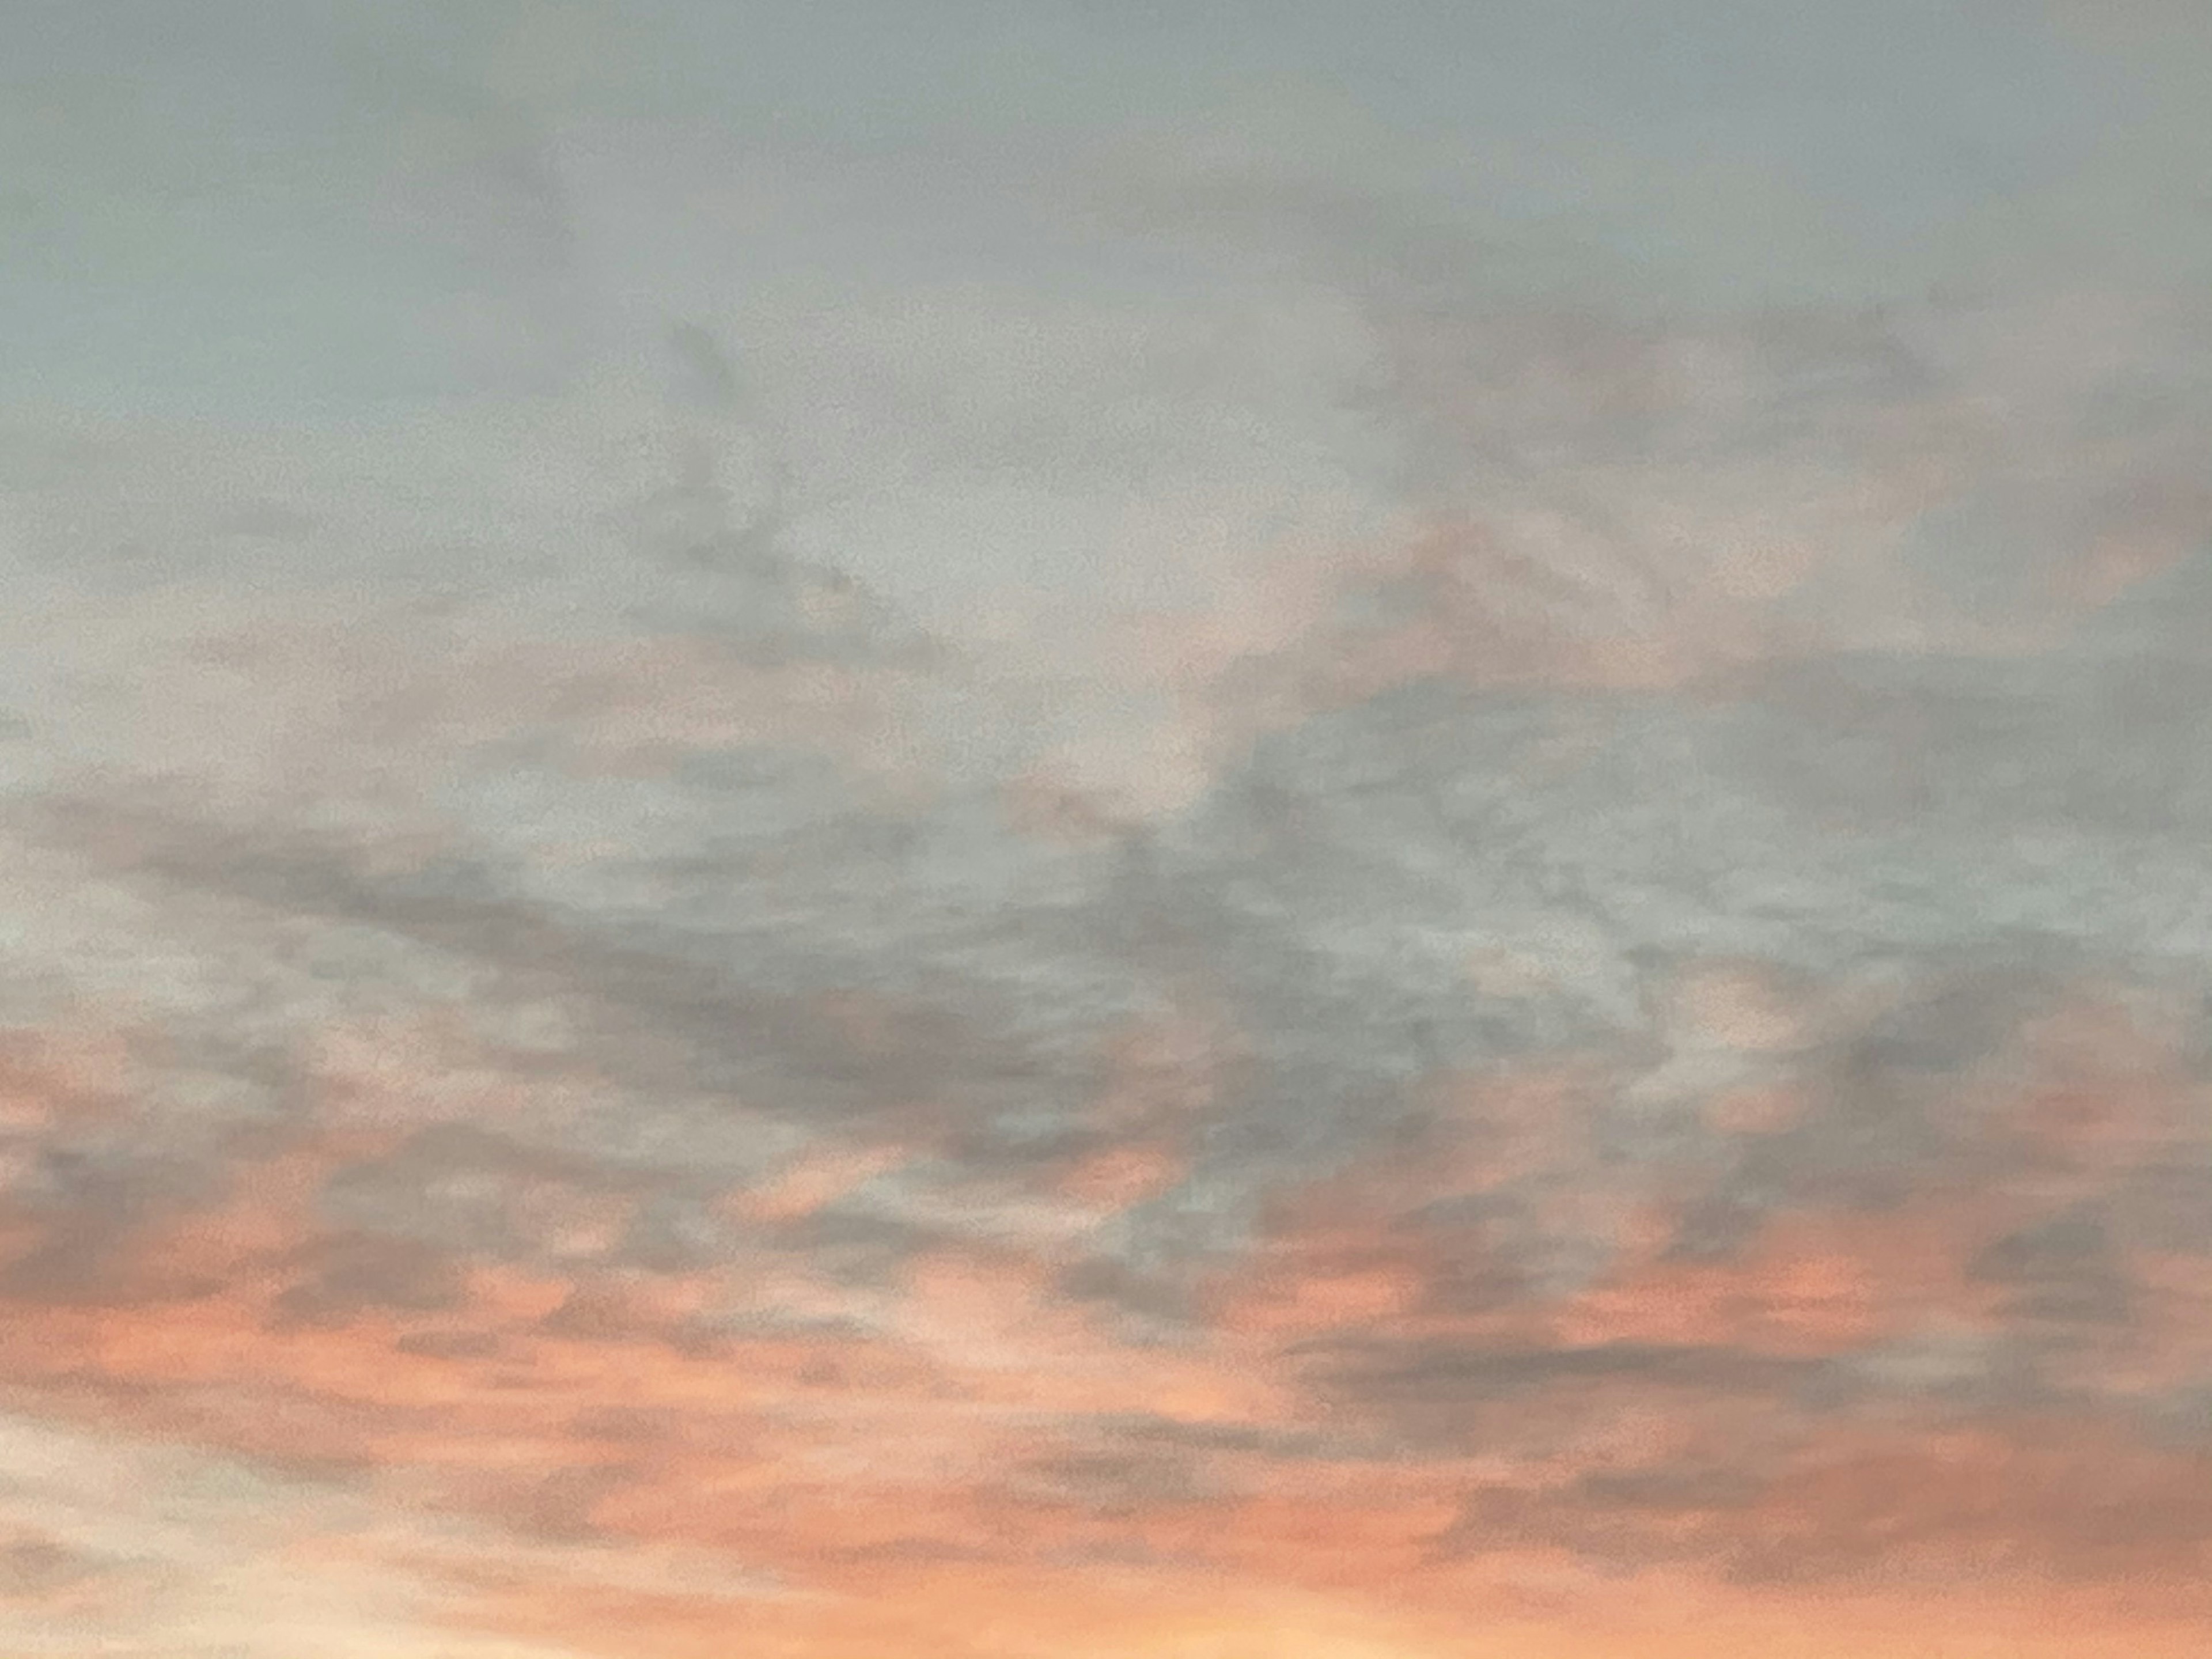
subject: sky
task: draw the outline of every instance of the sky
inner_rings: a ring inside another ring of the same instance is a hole
[[[2179,1659],[2212,1618],[2212,772],[2197,734],[2212,704],[2212,15],[2178,0],[1945,3],[830,4],[9,2],[0,37],[0,1644],[27,1659],[1608,1659],[1759,1650],[1793,1659]]]

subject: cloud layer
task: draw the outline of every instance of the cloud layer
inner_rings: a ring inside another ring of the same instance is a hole
[[[628,28],[588,8],[293,22],[307,100],[276,73],[158,180],[124,166],[240,58],[218,8],[97,143],[59,103],[15,134],[48,262],[12,280],[63,335],[138,295],[171,371],[50,343],[0,416],[0,1637],[24,1654],[556,1656],[1683,1654],[1753,1644],[1803,1655],[2191,1653],[2212,1556],[2212,866],[2204,322],[2181,229],[2160,270],[2095,247],[2075,193],[2186,148],[2094,136],[2099,99],[2188,79],[2064,15],[1994,52],[2048,100],[1977,82],[1948,24],[1923,27],[1939,85],[1882,81],[1901,151],[1949,160],[1916,201],[1881,195],[1889,150],[1834,82],[1868,40],[1660,67],[1615,141],[1554,147],[1619,65],[1530,21],[1486,43],[1498,107],[1454,125],[1425,105],[1424,12],[1372,63],[1311,21],[1261,49],[1186,23],[1187,85],[1137,23],[1035,24],[992,63],[1004,102],[954,116],[903,66],[908,102],[715,100],[695,76],[720,26],[665,6]],[[1060,59],[1096,36],[1152,69],[1144,107],[1109,118]],[[1731,180],[1791,210],[1765,274],[1716,252]],[[41,13],[51,70],[94,88],[118,58]],[[762,47],[838,82],[830,38]],[[1019,89],[1071,88],[1057,125]]]

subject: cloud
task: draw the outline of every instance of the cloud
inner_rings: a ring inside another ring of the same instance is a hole
[[[1698,1651],[1882,1651],[1934,1632],[2019,1652],[2194,1652],[2209,1551],[2205,922],[2201,307],[2121,262],[2048,252],[2102,167],[2149,190],[2144,155],[1997,107],[1975,71],[1897,70],[1881,146],[1836,76],[1874,38],[1833,19],[1749,89],[1630,29],[1567,86],[1534,15],[1474,67],[1498,94],[1484,189],[1438,182],[1462,127],[1414,131],[1426,68],[1390,106],[1261,75],[1194,21],[1189,111],[993,145],[1006,110],[951,119],[952,82],[777,137],[701,102],[629,113],[661,13],[625,27],[623,63],[488,11],[390,26],[395,94],[348,81],[352,137],[278,98],[239,130],[333,145],[330,201],[409,259],[345,324],[252,335],[337,402],[294,418],[208,381],[189,416],[75,382],[12,404],[0,443],[0,1570],[27,1651],[694,1654],[1146,1654]],[[1841,247],[1954,191],[2009,225],[1990,280],[1869,301]],[[1576,147],[1593,199],[1570,213],[1542,147],[1607,83],[1644,100],[1651,131]],[[1707,263],[1752,204],[1780,202],[1810,285]],[[1934,159],[1918,204],[1858,198],[1901,149]],[[1291,59],[1334,33],[1310,18],[1249,49]],[[866,75],[914,77],[897,33],[875,33]],[[1990,60],[2080,81],[2013,35]],[[76,188],[130,193],[88,149]]]

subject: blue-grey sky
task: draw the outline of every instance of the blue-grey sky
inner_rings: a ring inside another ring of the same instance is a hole
[[[473,390],[526,371],[513,362],[456,362],[438,333],[461,289],[542,331],[559,261],[578,258],[564,214],[591,211],[592,185],[564,178],[552,155],[623,129],[680,127],[754,150],[895,159],[906,169],[895,210],[868,223],[881,258],[951,222],[969,276],[1018,281],[1051,258],[1032,207],[998,200],[987,167],[1010,168],[1045,192],[1073,192],[1103,157],[1164,149],[1180,163],[1391,201],[1398,211],[1502,245],[1499,263],[1602,287],[1638,305],[1919,296],[1933,283],[2003,281],[2023,257],[2097,265],[2114,258],[2099,166],[2116,151],[2166,138],[2174,200],[2128,224],[2184,268],[2203,258],[2205,204],[2189,182],[2203,147],[2151,93],[2144,65],[2086,50],[2051,13],[2025,5],[1511,3],[1145,7],[1053,5],[49,4],[10,7],[4,126],[11,383],[46,395],[283,401]],[[685,204],[640,154],[623,177],[607,180],[681,244]],[[606,301],[572,270],[560,325],[588,329]],[[775,258],[788,226],[752,227],[769,248],[693,246],[695,257]]]

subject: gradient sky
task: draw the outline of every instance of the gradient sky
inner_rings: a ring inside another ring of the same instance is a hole
[[[720,4],[9,0],[0,48],[0,1650],[29,1659],[2180,1659],[2212,1623],[2212,13],[2179,0],[1961,3]]]

